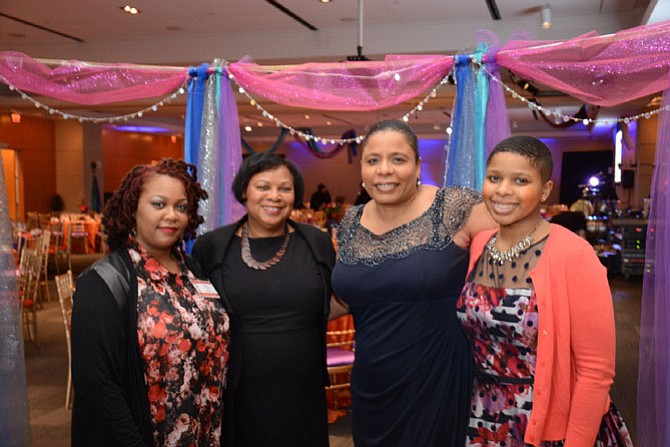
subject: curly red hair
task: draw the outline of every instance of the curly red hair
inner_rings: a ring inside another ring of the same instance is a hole
[[[199,201],[208,198],[207,192],[202,188],[197,180],[197,170],[195,166],[184,161],[168,158],[164,158],[154,165],[136,165],[125,175],[119,187],[107,202],[103,211],[102,224],[107,235],[107,242],[111,250],[125,246],[129,234],[135,227],[136,222],[135,217],[139,198],[148,179],[156,175],[166,175],[178,179],[183,183],[188,201],[187,213],[189,217],[188,223],[183,236],[184,240],[192,239],[196,235],[195,231],[204,220],[202,216],[198,214]]]

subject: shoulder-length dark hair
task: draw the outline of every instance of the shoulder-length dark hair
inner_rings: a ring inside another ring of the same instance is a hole
[[[119,187],[108,200],[103,211],[102,223],[107,236],[107,242],[111,250],[125,246],[129,235],[136,225],[135,214],[137,210],[138,201],[147,180],[156,175],[166,175],[180,180],[184,186],[188,202],[188,223],[183,236],[184,241],[195,237],[195,230],[205,220],[198,212],[200,200],[207,199],[208,195],[197,180],[197,171],[196,167],[183,161],[169,158],[163,158],[155,165],[136,165],[125,175]]]
[[[255,153],[245,158],[234,179],[232,185],[232,191],[235,197],[243,206],[246,202],[245,193],[251,178],[256,174],[284,166],[288,169],[293,178],[294,192],[294,208],[299,208],[302,206],[304,194],[304,180],[301,172],[297,166],[291,161],[277,155],[266,153]]]

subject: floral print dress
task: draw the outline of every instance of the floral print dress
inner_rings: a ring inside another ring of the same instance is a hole
[[[229,318],[208,281],[199,280],[187,269],[181,252],[173,252],[179,261],[181,274],[173,274],[148,253],[135,241],[130,241],[128,250],[135,267],[138,279],[138,323],[137,330],[140,353],[143,360],[155,446],[219,446],[220,442],[229,336]]]
[[[469,447],[527,447],[524,438],[532,407],[538,332],[538,312],[535,293],[529,273],[537,264],[546,243],[546,237],[530,247],[512,262],[497,263],[492,261],[485,249],[470,275],[457,302],[457,314],[466,337],[470,343],[475,363],[475,378],[465,445]],[[630,436],[619,412],[612,403],[610,410],[605,416],[596,440],[597,447],[632,447]],[[541,443],[541,447],[563,447],[563,441],[548,441]]]

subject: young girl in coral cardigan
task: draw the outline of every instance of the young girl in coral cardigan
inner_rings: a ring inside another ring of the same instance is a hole
[[[615,372],[615,332],[612,300],[605,270],[588,242],[560,226],[542,220],[540,207],[550,194],[553,184],[550,178],[553,165],[551,153],[544,143],[532,137],[514,136],[499,143],[489,155],[483,193],[485,205],[500,228],[478,234],[471,245],[471,258],[468,278],[457,305],[458,317],[472,348],[476,370],[466,445],[503,447],[546,446],[582,447],[607,446],[633,446],[626,428],[608,396]]]

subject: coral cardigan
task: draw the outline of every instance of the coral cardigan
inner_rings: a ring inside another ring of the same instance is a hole
[[[536,293],[539,316],[537,350],[532,411],[524,439],[527,444],[538,445],[543,441],[565,440],[565,447],[593,447],[602,417],[609,407],[609,390],[615,374],[615,330],[612,299],[605,268],[601,264],[589,243],[563,227],[552,224],[544,250],[536,266],[529,272]],[[476,235],[471,245],[470,271],[495,230],[482,232]]]

